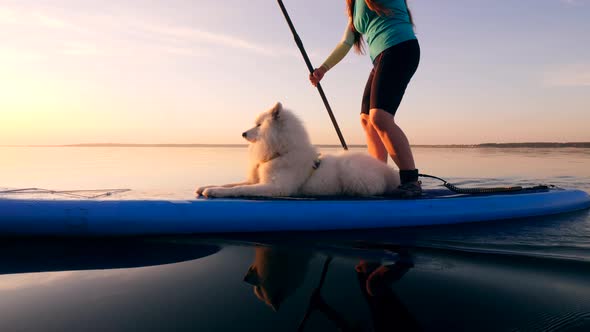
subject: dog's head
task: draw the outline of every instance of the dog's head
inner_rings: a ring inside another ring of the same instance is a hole
[[[280,125],[280,121],[281,113],[285,112],[280,102],[278,102],[271,109],[260,114],[256,119],[254,127],[242,133],[242,137],[244,137],[247,141],[251,143],[255,143],[261,140],[267,139],[275,133]]]
[[[285,153],[294,146],[305,146],[310,144],[308,135],[300,120],[291,111],[284,109],[281,103],[277,102],[272,108],[260,114],[256,119],[255,126],[241,134],[255,149],[262,159],[265,159],[261,156],[271,156]]]

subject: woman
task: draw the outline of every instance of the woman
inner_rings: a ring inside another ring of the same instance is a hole
[[[322,65],[310,75],[310,80],[315,87],[327,72],[343,59],[353,46],[358,53],[364,53],[363,35],[367,40],[370,56],[374,65],[366,85],[362,101],[361,114],[361,123],[365,132],[369,153],[377,159],[387,162],[387,154],[391,157],[400,170],[401,184],[399,188],[402,197],[412,197],[421,195],[422,191],[409,142],[402,130],[395,122],[394,118],[408,84],[419,64],[420,48],[414,32],[412,17],[405,0],[347,0],[347,8],[349,22],[342,40]]]

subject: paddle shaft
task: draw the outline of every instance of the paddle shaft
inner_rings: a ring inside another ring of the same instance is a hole
[[[305,50],[302,42],[299,36],[296,31],[294,26],[282,1],[283,0],[277,0],[283,14],[292,33],[296,43],[302,55],[310,73],[314,73],[314,68]],[[319,82],[316,86],[324,104],[328,112],[329,116],[336,131],[341,144],[344,150],[349,150],[339,127],[336,119],[333,113],[326,96]]]
[[[332,260],[332,256],[328,256],[323,266],[319,283],[317,288],[313,292],[311,297],[310,302],[302,320],[299,325],[297,331],[302,332],[304,329],[307,322],[313,311],[318,308],[313,305],[314,301],[320,299],[321,295],[320,294],[321,289],[325,281],[329,266]]]

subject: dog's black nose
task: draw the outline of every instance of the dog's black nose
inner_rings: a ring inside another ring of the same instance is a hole
[[[245,133],[242,133],[242,137],[245,138],[247,137],[247,132],[243,132]]]

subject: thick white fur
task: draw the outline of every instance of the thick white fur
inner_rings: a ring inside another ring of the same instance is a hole
[[[252,196],[267,197],[304,196],[335,196],[339,195],[362,196],[384,195],[395,190],[400,183],[398,173],[384,163],[364,153],[343,152],[335,155],[321,155],[321,164],[317,170],[312,169],[319,154],[310,142],[307,132],[299,119],[291,112],[283,108],[278,102],[274,107],[258,116],[255,127],[244,133],[245,137],[250,143],[250,164],[247,181],[242,183],[201,187],[196,190],[196,196],[215,197],[241,197]]]

